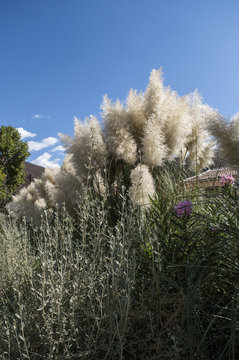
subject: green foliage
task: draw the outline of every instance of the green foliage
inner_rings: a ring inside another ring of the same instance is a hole
[[[26,159],[29,155],[27,143],[21,141],[19,132],[14,128],[10,126],[1,126],[0,131],[0,202],[6,202],[16,190],[19,185],[24,181],[24,163]]]
[[[2,169],[0,167],[0,201],[6,197],[6,191],[4,183],[5,185],[5,177],[6,177]]]
[[[239,276],[238,261],[239,257],[238,218],[239,201],[238,188],[227,186],[217,191],[213,192],[209,195],[200,193],[200,197],[194,194],[193,211],[191,215],[178,218],[175,213],[174,206],[178,201],[171,205],[171,209],[165,210],[167,201],[160,196],[153,201],[149,219],[151,223],[150,237],[151,241],[152,255],[158,263],[157,271],[161,284],[183,298],[183,316],[181,320],[180,335],[175,336],[178,348],[184,348],[184,357],[191,359],[236,359],[239,353],[239,342],[236,338],[236,330],[239,322],[238,315],[239,287],[238,282]]]
[[[63,211],[45,212],[40,227],[35,229],[22,220],[17,223],[8,219],[2,220],[0,236],[0,271],[1,275],[0,294],[0,337],[1,359],[29,358],[34,359],[139,360],[144,359],[237,360],[239,352],[238,328],[239,278],[238,261],[239,257],[238,226],[239,200],[238,189],[231,187],[223,188],[218,194],[203,195],[198,193],[186,194],[180,181],[183,176],[176,167],[155,170],[154,176],[157,180],[158,194],[149,210],[132,206],[124,186],[114,191],[110,186],[106,197],[100,197],[92,190],[86,191],[78,206],[78,216],[73,219]],[[178,202],[190,199],[193,205],[192,214],[178,218],[173,208]]]

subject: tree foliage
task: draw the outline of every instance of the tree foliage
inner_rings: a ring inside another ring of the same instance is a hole
[[[1,203],[7,201],[21,184],[23,183],[25,174],[24,173],[24,164],[26,159],[30,154],[28,151],[28,144],[22,141],[19,133],[15,127],[9,126],[1,126],[0,131],[0,199]]]

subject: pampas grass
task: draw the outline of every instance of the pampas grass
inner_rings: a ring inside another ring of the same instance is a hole
[[[214,151],[214,144],[210,140],[208,125],[213,118],[217,117],[217,112],[204,104],[197,92],[182,97],[163,84],[162,69],[152,70],[145,93],[130,90],[125,103],[119,101],[113,102],[105,96],[101,106],[102,112],[102,124],[92,115],[82,123],[75,117],[74,138],[59,133],[59,135],[66,149],[67,156],[60,170],[46,170],[40,179],[18,195],[13,198],[13,202],[8,207],[10,212],[17,217],[25,216],[32,218],[35,223],[39,222],[42,211],[65,203],[68,212],[75,214],[76,194],[82,195],[86,186],[93,186],[96,190],[96,182],[100,183],[102,196],[105,191],[105,180],[116,186],[119,179],[124,179],[124,184],[133,196],[132,201],[136,203],[144,203],[147,199],[136,201],[134,186],[141,181],[139,177],[136,182],[135,176],[140,176],[137,167],[142,165],[142,169],[147,169],[149,178],[156,167],[164,165],[167,161],[173,161],[180,158],[182,163],[189,163],[196,172],[211,165]],[[153,188],[152,181],[149,179],[149,187]],[[144,192],[152,195],[154,191]],[[130,181],[130,173],[134,174]]]

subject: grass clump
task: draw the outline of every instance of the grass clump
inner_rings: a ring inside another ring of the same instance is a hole
[[[50,214],[46,211],[43,215],[40,228],[35,228],[23,221],[1,220],[0,243],[0,273],[1,277],[0,290],[0,359],[123,359],[127,360],[154,359],[237,359],[239,353],[238,328],[239,271],[238,264],[239,255],[238,234],[239,199],[236,188],[226,186],[218,196],[201,197],[196,193],[191,195],[192,213],[178,218],[173,208],[179,201],[190,200],[182,188],[178,173],[170,168],[166,171],[160,169],[154,176],[158,195],[151,202],[151,208],[132,206],[125,188],[101,198],[88,191],[78,204],[77,215],[74,219],[61,209]]]

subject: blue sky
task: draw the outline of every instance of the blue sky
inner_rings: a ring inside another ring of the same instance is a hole
[[[239,111],[239,0],[45,0],[0,0],[0,125],[10,125],[21,129],[25,141],[29,141],[31,155],[28,160],[43,166],[60,165],[65,155],[57,136],[59,132],[73,135],[73,117],[77,116],[82,120],[90,114],[100,116],[100,106],[103,96],[106,92],[111,99],[124,99],[130,88],[144,91],[152,68],[163,68],[165,83],[182,95],[192,92],[197,88],[207,103],[217,109],[225,116],[230,116]]]

